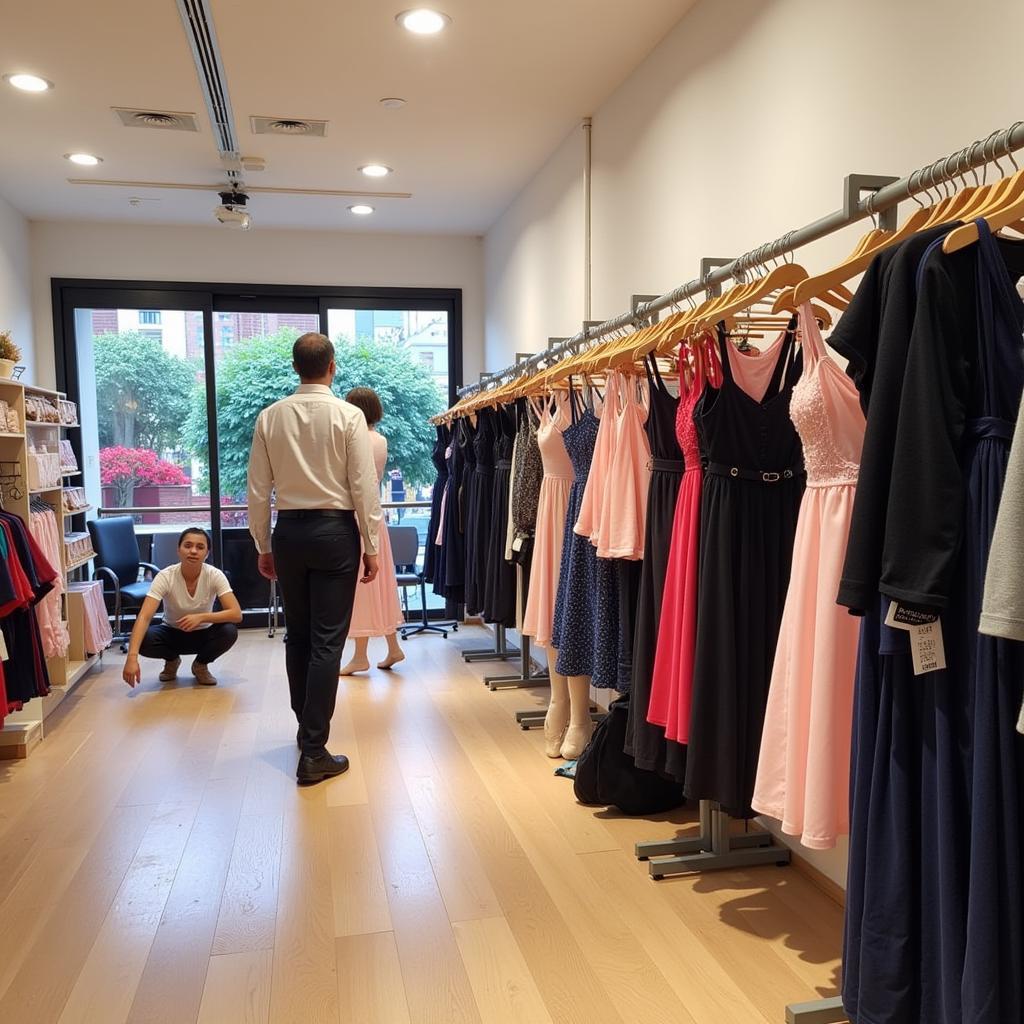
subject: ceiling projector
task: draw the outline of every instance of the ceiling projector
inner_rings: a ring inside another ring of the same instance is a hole
[[[233,190],[218,193],[222,203],[214,209],[214,214],[218,222],[232,228],[244,230],[248,230],[251,226],[251,216],[245,208],[249,197],[243,192]]]

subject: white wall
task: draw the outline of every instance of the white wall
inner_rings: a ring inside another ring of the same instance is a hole
[[[31,251],[31,293],[35,327],[38,382],[52,385],[54,378],[51,278],[78,278],[278,284],[461,288],[463,292],[464,379],[474,379],[481,368],[484,325],[482,240],[467,236],[400,236],[313,231],[254,230],[246,233],[217,228],[59,222],[34,222],[30,225]]]
[[[22,350],[22,363],[27,367],[26,378],[32,380],[34,348],[30,286],[29,227],[23,216],[4,199],[0,198],[0,330],[9,330],[15,342]]]
[[[622,313],[632,293],[662,293],[696,276],[702,256],[732,257],[841,207],[842,178],[849,172],[903,175],[1018,119],[1021,111],[1016,71],[993,47],[994,38],[1016,39],[1024,35],[1024,6],[1015,0],[978,0],[966,18],[961,0],[841,0],[702,0],[593,116],[593,318]],[[561,147],[486,236],[487,368],[495,371],[511,362],[513,351],[537,351],[548,337],[576,333],[582,320],[582,148],[576,134]],[[813,272],[846,255],[867,227],[860,226],[801,250],[797,259]],[[845,848],[807,857],[836,881],[845,879]]]

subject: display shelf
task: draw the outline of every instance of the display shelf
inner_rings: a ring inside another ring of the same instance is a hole
[[[70,573],[84,566],[96,557],[95,553],[93,553],[88,556],[81,559],[67,566],[65,572]]]
[[[19,439],[24,439],[25,434],[21,433],[2,431],[0,434],[0,438]]]
[[[82,514],[94,510],[94,506],[89,505],[82,508],[64,511],[63,514],[66,517]]]
[[[44,422],[33,420],[28,420],[26,425],[29,427],[51,429],[61,429],[62,424],[55,422]]]
[[[43,736],[42,721],[37,721],[21,723],[7,723],[0,731],[0,760],[11,760],[27,758],[35,747],[42,741]]]
[[[54,487],[48,487],[35,489],[31,489],[27,492],[31,495],[36,495],[54,493],[63,493],[63,487],[59,485]]]
[[[33,385],[23,384],[26,393],[37,395],[42,395],[54,399],[61,399],[65,398],[64,393],[48,389]]]
[[[81,424],[77,422],[70,424],[60,424],[61,428],[64,429],[80,428]]]
[[[74,470],[76,471],[64,472],[62,470],[61,476],[64,478],[69,478],[83,475],[81,470]]]

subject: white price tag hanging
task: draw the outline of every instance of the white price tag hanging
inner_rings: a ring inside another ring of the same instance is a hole
[[[946,663],[941,625],[940,620],[935,622],[911,627],[909,631],[914,674],[919,675],[945,669]]]

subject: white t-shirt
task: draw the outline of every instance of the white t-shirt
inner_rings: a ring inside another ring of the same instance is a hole
[[[164,603],[164,622],[175,628],[185,615],[212,612],[215,599],[231,591],[231,585],[222,571],[207,564],[203,565],[197,582],[194,596],[190,596],[179,564],[162,569],[153,580],[148,596]],[[210,623],[205,623],[198,628],[209,628]]]

